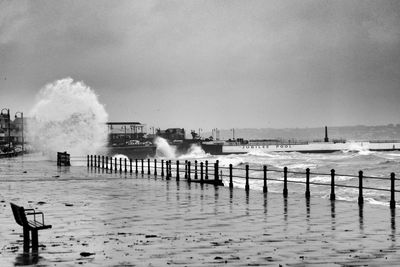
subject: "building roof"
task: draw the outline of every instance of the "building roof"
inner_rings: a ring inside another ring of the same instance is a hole
[[[105,124],[110,125],[145,125],[139,122],[108,122]]]

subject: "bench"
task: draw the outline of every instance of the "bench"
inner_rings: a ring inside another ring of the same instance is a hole
[[[44,222],[44,216],[43,212],[36,211],[33,209],[26,209],[13,203],[10,203],[11,207],[16,223],[23,227],[24,251],[29,251],[30,239],[30,231],[32,236],[32,250],[37,252],[38,248],[38,230],[48,229],[52,227],[51,225],[46,225]],[[37,221],[37,214],[42,219]]]

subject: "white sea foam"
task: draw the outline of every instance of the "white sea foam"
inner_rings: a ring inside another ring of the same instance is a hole
[[[176,148],[172,146],[169,145],[167,140],[163,138],[159,137],[156,137],[154,141],[154,143],[156,146],[156,157],[161,158],[166,158],[171,159],[176,158]]]
[[[75,82],[70,78],[65,78],[48,84],[43,88],[39,92],[36,103],[28,115],[33,119],[28,125],[28,137],[37,151],[41,151],[53,156],[58,151],[66,151],[73,155],[82,155],[93,154],[99,151],[105,146],[107,139],[107,129],[106,124],[108,116],[103,105],[99,101],[97,96],[94,91],[82,82]]]

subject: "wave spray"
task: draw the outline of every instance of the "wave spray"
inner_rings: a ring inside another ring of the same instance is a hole
[[[35,150],[41,151],[49,154],[52,156],[58,151],[66,151],[72,155],[85,155],[99,151],[106,145],[107,137],[107,127],[108,115],[103,105],[99,101],[97,96],[94,91],[82,82],[74,82],[72,78],[65,78],[46,85],[38,94],[37,101],[30,113],[32,120],[28,125],[28,135]]]

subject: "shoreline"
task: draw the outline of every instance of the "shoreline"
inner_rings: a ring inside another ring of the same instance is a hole
[[[2,266],[12,265],[21,258],[22,246],[20,234],[23,230],[13,221],[9,201],[45,212],[46,223],[53,224],[53,229],[39,232],[39,264],[68,266],[78,264],[87,266],[108,265],[150,265],[157,266],[174,265],[203,266],[227,264],[231,266],[291,264],[300,265],[326,264],[337,265],[366,263],[370,264],[389,265],[400,261],[400,256],[395,252],[399,247],[396,235],[396,216],[390,213],[389,209],[366,204],[361,211],[357,204],[338,200],[334,202],[316,197],[308,201],[303,197],[284,197],[280,194],[271,192],[267,194],[254,190],[249,194],[239,188],[216,187],[209,185],[189,184],[184,181],[164,181],[151,175],[87,173],[87,179],[80,179],[86,168],[75,167],[63,172],[57,172],[60,178],[28,182],[12,181],[0,183],[1,208],[1,242]],[[72,184],[64,177],[78,175]],[[81,256],[82,252],[95,253],[85,257]]]

